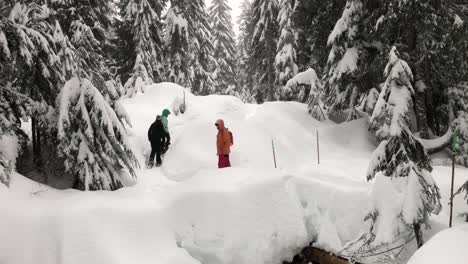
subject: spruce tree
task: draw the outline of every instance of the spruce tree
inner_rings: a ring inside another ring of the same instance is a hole
[[[212,37],[212,41],[214,48],[214,59],[217,61],[213,78],[217,93],[226,94],[228,93],[228,88],[235,86],[235,64],[236,50],[235,46],[234,33],[232,29],[231,10],[227,3],[227,0],[213,0],[209,12],[211,20],[211,28],[213,32]]]
[[[252,95],[254,83],[253,74],[249,62],[249,58],[252,50],[251,43],[254,31],[253,16],[253,4],[248,0],[244,0],[240,5],[241,12],[237,22],[239,26],[239,34],[237,44],[236,73],[237,81],[236,79],[237,92],[243,101],[251,102],[255,101]]]
[[[128,27],[129,29],[122,30],[119,32],[130,32],[131,38],[126,41],[127,46],[124,50],[131,53],[131,55],[126,54],[127,63],[133,66],[133,70],[130,74],[127,72],[121,73],[130,77],[125,85],[126,94],[131,96],[138,91],[142,91],[142,87],[137,87],[139,78],[142,78],[142,82],[146,84],[161,81],[161,70],[163,67],[163,55],[162,38],[160,30],[161,24],[160,18],[157,11],[161,9],[161,5],[158,1],[154,1],[153,4],[158,3],[158,7],[154,8],[147,0],[129,0],[122,12],[122,16],[124,20],[123,27]],[[147,75],[140,73],[144,70]],[[129,65],[123,68],[128,68]]]
[[[254,30],[252,42],[252,49],[251,54],[249,57],[249,64],[254,71],[255,81],[254,95],[257,102],[270,101],[275,99],[278,91],[276,90],[275,81],[275,60],[278,35],[278,26],[277,22],[278,12],[278,4],[277,0],[255,0],[253,3],[253,20]]]
[[[105,89],[105,82],[109,77],[109,73],[101,48],[101,44],[95,37],[91,27],[90,27],[81,19],[72,22],[70,27],[71,35],[72,33],[71,41],[73,45],[77,50],[82,50],[81,55],[76,58],[78,64],[83,65],[80,69],[81,73],[94,84],[103,93]]]
[[[125,95],[129,97],[132,97],[139,92],[144,94],[146,85],[152,84],[152,81],[146,68],[145,64],[141,57],[139,53],[136,58],[134,67],[130,77],[127,81],[124,87]]]
[[[126,130],[112,108],[93,84],[85,77],[80,77],[78,73],[64,85],[58,99],[58,137],[59,143],[57,147],[59,156],[64,160],[66,172],[76,178],[75,188],[86,190],[115,190],[123,186],[123,180],[127,172],[134,177],[138,163],[130,147],[126,134]]]
[[[28,137],[21,127],[21,118],[26,117],[27,114],[32,112],[36,105],[30,98],[25,95],[18,92],[18,87],[12,87],[11,82],[4,83],[0,77],[0,182],[8,186],[9,184],[11,172],[15,169],[16,160],[26,145]],[[0,70],[5,70],[2,63],[0,63]],[[0,37],[1,39],[2,30],[0,25]]]
[[[77,49],[87,50],[79,58],[84,66],[81,70],[86,76],[99,90],[103,94],[109,93],[105,82],[112,79],[109,66],[112,65],[109,50],[111,34],[113,34],[112,30],[113,18],[112,3],[107,0],[98,0],[94,1],[82,0],[71,1],[67,0],[54,0],[50,2],[51,13],[53,17],[58,20],[64,34],[68,37],[76,52]],[[63,82],[71,77],[69,76]]]
[[[316,73],[314,69],[310,68],[307,71],[301,72],[296,75],[288,81],[281,91],[281,97],[287,99],[293,98],[297,100],[299,97],[299,101],[308,103],[308,111],[311,116],[316,119],[320,121],[327,119],[327,115],[324,109],[324,105],[322,101],[323,93],[323,88],[321,82]]]
[[[166,15],[166,33],[165,37],[166,47],[166,52],[168,60],[167,67],[169,68],[168,79],[171,81],[190,88],[196,94],[208,94],[214,92],[214,85],[212,76],[213,68],[215,61],[213,57],[214,50],[211,41],[211,36],[207,10],[205,10],[205,4],[203,0],[186,1],[184,0],[173,0],[169,9]]]
[[[343,0],[330,0],[326,1],[318,0],[296,0],[295,3],[291,20],[296,36],[296,63],[300,71],[304,71],[310,68],[315,69],[317,73],[321,74],[328,59],[329,51],[326,40],[330,34],[335,25],[337,20],[342,16],[343,10]]]
[[[191,84],[191,88],[194,93],[204,95],[215,93],[215,86],[212,75],[213,73],[213,66],[216,62],[213,56],[214,52],[214,48],[211,39],[212,39],[208,13],[206,10],[204,0],[192,0],[188,2],[185,10],[188,23],[188,28],[189,36],[193,41],[189,42],[189,52],[191,60],[190,65],[192,69],[193,78]]]
[[[277,53],[275,58],[276,76],[276,81],[279,85],[283,85],[291,78],[297,74],[298,70],[296,63],[296,52],[295,48],[296,44],[295,37],[295,33],[294,29],[292,25],[292,15],[294,7],[293,5],[294,1],[290,0],[280,0],[280,7],[278,16],[277,20],[279,25],[279,38],[277,46]]]
[[[372,204],[369,215],[365,218],[370,222],[369,232],[363,237],[366,246],[370,247],[383,245],[390,245],[397,242],[409,242],[405,240],[414,232],[419,247],[423,244],[421,225],[428,226],[430,214],[438,214],[441,208],[439,190],[430,173],[432,169],[429,158],[422,145],[412,134],[409,128],[410,124],[410,110],[413,104],[412,97],[414,93],[412,85],[413,75],[407,63],[399,58],[399,54],[394,46],[390,53],[388,63],[385,70],[386,80],[375,109],[371,119],[370,129],[376,133],[383,140],[373,154],[367,174],[367,180],[374,180],[372,195]]]
[[[451,129],[456,136],[455,142],[452,142],[452,148],[454,148],[455,161],[463,166],[468,167],[468,85],[467,81],[453,87],[449,91],[449,97],[455,101],[453,106],[455,113],[457,117],[453,123]],[[457,190],[456,195],[462,194],[464,195],[464,199],[468,202],[468,180]],[[468,209],[463,214],[465,217],[465,219],[468,219]]]
[[[2,88],[1,95],[4,100],[3,109],[11,122],[14,115],[15,120],[9,128],[7,132],[16,136],[19,142],[20,150],[26,143],[27,138],[20,128],[21,124],[20,118],[27,117],[32,117],[32,127],[33,155],[37,166],[42,164],[40,147],[43,134],[50,125],[50,120],[45,117],[51,107],[55,106],[55,99],[59,91],[58,87],[64,80],[64,69],[59,58],[54,37],[54,27],[49,22],[50,11],[46,5],[39,5],[35,3],[23,4],[19,2],[9,8],[4,9],[4,13],[9,12],[7,19],[3,14],[0,18],[0,38],[2,55],[0,59],[1,68],[0,75],[0,81]],[[14,113],[8,113],[6,109],[13,109]]]
[[[57,55],[59,59],[62,66],[63,75],[65,79],[71,78],[72,74],[76,71],[75,52],[75,47],[71,43],[68,37],[64,33],[62,29],[58,20],[56,19],[53,34],[53,38],[57,48]]]
[[[189,59],[189,43],[188,22],[184,10],[185,8],[184,1],[178,0],[171,1],[171,6],[168,10],[166,15],[165,44],[165,52],[167,61],[165,66],[168,70],[166,79],[171,82],[179,84],[179,85],[189,87],[192,74],[188,63]]]
[[[327,43],[331,48],[325,71],[325,76],[326,102],[330,107],[330,114],[337,114],[348,108],[350,112],[347,118],[348,121],[357,118],[357,114],[355,111],[355,107],[359,98],[358,83],[355,83],[360,71],[359,66],[359,61],[363,52],[362,43],[360,37],[360,25],[362,17],[362,4],[360,0],[348,0],[341,18],[337,21],[333,30],[329,35]]]
[[[52,10],[52,16],[58,20],[64,32],[71,38],[73,30],[72,25],[74,21],[80,20],[90,28],[93,35],[100,44],[100,48],[102,51],[107,44],[109,30],[112,24],[112,2],[108,0],[96,0],[92,1],[86,0],[49,0],[49,6]],[[105,57],[102,53],[101,55]]]
[[[466,20],[468,12],[466,1],[400,1],[396,0],[388,1],[378,0],[380,1],[364,1],[365,9],[372,10],[366,19],[365,30],[369,39],[384,44],[379,49],[388,51],[393,44],[397,46],[413,70],[415,77],[415,103],[414,108],[417,119],[418,131],[421,137],[428,138],[431,131],[438,135],[444,134],[449,125],[446,118],[438,119],[449,98],[446,98],[448,88],[466,80],[468,51],[467,53],[468,40],[465,36],[468,28],[465,23],[456,23]],[[379,68],[385,58],[381,57],[368,67]]]

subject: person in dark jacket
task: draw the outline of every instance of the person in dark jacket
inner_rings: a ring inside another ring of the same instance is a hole
[[[161,156],[163,145],[163,140],[165,136],[165,131],[163,125],[161,116],[158,115],[155,121],[156,122],[153,122],[148,131],[148,138],[151,143],[152,150],[149,158],[148,167],[152,167],[154,162],[154,158],[156,154],[156,166],[160,166],[162,163]]]

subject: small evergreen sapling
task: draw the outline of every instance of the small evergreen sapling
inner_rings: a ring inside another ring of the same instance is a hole
[[[289,80],[283,88],[282,87],[281,94],[282,98],[298,98],[303,101],[308,103],[308,111],[312,116],[314,118],[320,121],[327,119],[327,115],[325,111],[323,102],[322,101],[323,92],[323,88],[321,83],[314,69],[310,68],[307,71],[299,73]]]
[[[367,246],[392,245],[396,243],[407,243],[408,234],[414,232],[419,246],[423,243],[422,238],[421,225],[428,227],[430,214],[438,214],[441,208],[439,190],[431,174],[432,169],[429,158],[423,146],[412,134],[409,128],[410,122],[410,116],[409,112],[413,103],[411,97],[414,93],[411,85],[412,73],[406,62],[400,59],[397,51],[394,46],[390,53],[389,60],[385,72],[387,78],[371,120],[371,130],[376,131],[378,136],[383,140],[374,152],[372,156],[367,175],[368,180],[374,180],[370,212],[366,219],[371,224],[368,233],[363,237]]]
[[[134,67],[131,76],[127,81],[124,86],[125,94],[128,97],[133,97],[137,92],[144,93],[145,91],[145,86],[151,84],[152,82],[144,63],[143,62],[140,55],[138,54],[136,58]]]

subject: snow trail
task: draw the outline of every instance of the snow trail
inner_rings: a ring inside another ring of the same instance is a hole
[[[82,192],[74,190],[59,191],[33,182],[18,174],[13,175],[10,189],[0,185],[0,199],[9,203],[0,203],[0,263],[19,264],[77,264],[180,263],[185,264],[204,263],[208,264],[279,263],[289,259],[312,240],[317,240],[317,246],[336,252],[348,241],[355,238],[362,228],[369,197],[365,174],[371,153],[375,147],[369,138],[365,119],[341,125],[313,120],[307,113],[306,105],[292,102],[275,102],[258,105],[243,104],[239,99],[228,96],[210,96],[198,97],[186,92],[187,110],[184,115],[170,115],[169,121],[172,143],[161,168],[146,169],[143,165],[138,172],[138,181],[132,186],[113,192]],[[183,97],[183,88],[170,82],[146,87],[146,93],[122,101],[131,118],[134,127],[128,129],[130,142],[141,165],[145,163],[150,151],[147,130],[158,114],[178,97]],[[233,168],[218,170],[215,143],[216,129],[213,122],[222,117],[235,137],[232,158]],[[435,167],[434,175],[441,188],[445,206],[450,184],[447,179],[448,168]],[[445,210],[433,220],[436,229],[424,234],[428,236],[445,227]],[[321,165],[316,164],[315,132],[318,128],[321,142]],[[271,139],[275,140],[279,170],[274,170],[271,150]],[[456,212],[461,211],[465,205],[460,197],[455,202]],[[465,179],[460,175],[456,184],[461,184]]]

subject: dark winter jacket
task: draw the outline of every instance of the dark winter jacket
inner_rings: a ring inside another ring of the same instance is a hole
[[[164,128],[162,122],[161,116],[158,116],[156,120],[150,127],[148,131],[148,140],[152,143],[160,143],[165,134]]]

